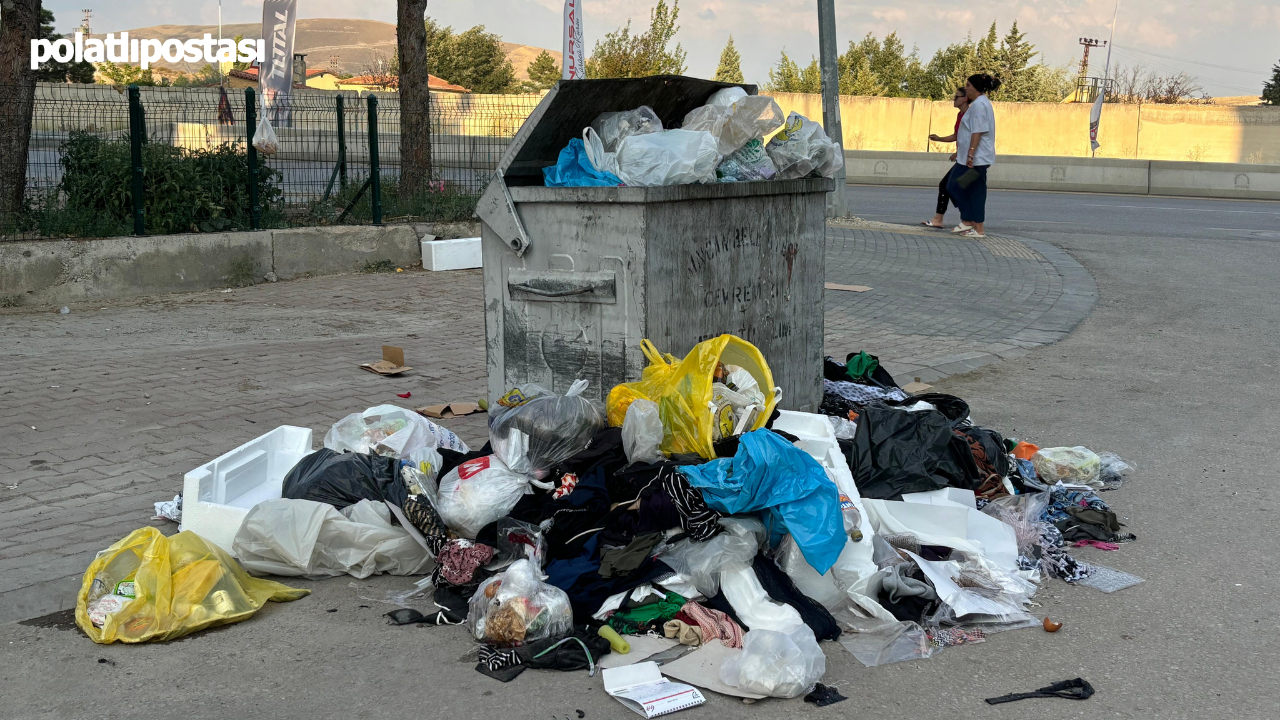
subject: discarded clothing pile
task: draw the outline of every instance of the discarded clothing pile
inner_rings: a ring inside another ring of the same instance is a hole
[[[1078,447],[1041,448],[974,423],[966,401],[943,393],[908,393],[866,352],[825,361],[821,414],[781,410],[772,372],[757,347],[725,334],[698,344],[682,359],[642,343],[650,364],[639,381],[613,386],[603,402],[585,398],[586,380],[575,381],[563,395],[533,384],[511,388],[489,409],[489,443],[474,452],[448,430],[402,409],[382,405],[338,422],[325,438],[325,448],[284,461],[279,498],[261,498],[250,506],[229,547],[250,572],[304,575],[393,573],[430,576],[414,588],[431,590],[432,602],[387,613],[392,624],[463,625],[479,645],[477,671],[507,683],[527,669],[607,670],[653,658],[667,675],[741,698],[798,697],[815,691],[825,671],[824,641],[836,641],[867,666],[927,657],[950,646],[981,643],[993,632],[1033,626],[1061,627],[1028,612],[1040,583],[1054,577],[1111,592],[1133,577],[1076,559],[1066,549],[1085,543],[1109,552],[1135,539],[1099,493],[1120,486],[1131,468],[1117,457]],[[183,513],[197,513],[202,503],[188,497]]]

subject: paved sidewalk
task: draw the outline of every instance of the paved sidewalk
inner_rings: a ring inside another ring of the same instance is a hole
[[[0,622],[29,618],[72,606],[81,575],[93,554],[150,519],[152,504],[180,492],[184,472],[282,423],[312,427],[318,444],[333,421],[381,402],[413,406],[478,398],[485,390],[482,274],[478,271],[334,276],[241,289],[73,305],[65,316],[49,308],[0,311],[0,334],[5,340],[0,379]],[[902,383],[916,376],[928,381],[1027,352],[1031,346],[1057,340],[1088,314],[1097,292],[1089,275],[1063,252],[1036,241],[1008,239],[979,242],[926,232],[832,227],[829,234],[827,282],[871,286],[870,292],[826,291],[826,352],[839,356],[862,349],[877,354]],[[356,365],[377,359],[383,343],[403,346],[413,374],[386,379],[363,371]],[[486,415],[446,422],[468,442],[484,443]]]

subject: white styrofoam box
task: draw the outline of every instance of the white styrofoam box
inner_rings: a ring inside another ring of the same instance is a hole
[[[298,461],[312,451],[312,429],[292,426],[281,426],[187,473],[184,482],[181,530],[190,530],[231,553],[232,542],[247,512],[261,501],[281,498],[283,479]]]
[[[481,238],[469,238],[442,240],[421,240],[422,262],[425,270],[442,271],[476,268],[482,267]]]
[[[839,446],[833,429],[824,415],[784,410],[779,410],[779,417],[774,421],[772,428],[797,436],[796,446],[809,454],[821,463],[828,464],[829,451],[834,448],[839,456]]]

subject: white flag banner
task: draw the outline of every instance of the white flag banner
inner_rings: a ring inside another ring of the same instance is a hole
[[[1091,148],[1094,152],[1101,146],[1097,139],[1105,92],[1104,88],[1100,88],[1096,98],[1092,106],[1090,114],[1089,129]]]
[[[562,80],[586,79],[585,56],[582,17],[582,6],[583,0],[565,0],[562,54]]]

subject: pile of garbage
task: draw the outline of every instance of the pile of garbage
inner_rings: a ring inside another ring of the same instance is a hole
[[[385,405],[343,418],[324,437],[324,448],[310,453],[309,431],[285,427],[269,447],[266,436],[188,475],[181,534],[136,533],[102,554],[87,574],[76,618],[95,641],[165,638],[250,615],[267,600],[291,600],[304,593],[249,576],[426,575],[394,600],[393,624],[461,625],[479,644],[476,670],[506,683],[529,668],[611,672],[647,661],[662,666],[604,678],[607,690],[624,701],[657,682],[691,689],[667,694],[695,704],[704,689],[745,698],[810,696],[825,704],[841,697],[824,685],[824,642],[836,641],[867,666],[929,657],[949,646],[981,642],[992,633],[1032,626],[1055,632],[1062,624],[1033,613],[1035,593],[1048,581],[1062,581],[1112,592],[1141,579],[1072,557],[1077,545],[1112,551],[1134,539],[1100,493],[1120,487],[1131,468],[1117,456],[1080,447],[1037,447],[976,423],[964,399],[936,392],[908,393],[866,352],[825,361],[821,413],[783,411],[768,363],[753,344],[727,334],[699,344],[682,359],[643,343],[650,363],[640,380],[611,388],[604,403],[583,397],[588,383],[578,380],[562,394],[534,384],[513,388],[490,407],[488,443],[473,451],[452,432],[411,410]],[[257,458],[264,472],[261,488],[249,486],[242,457]],[[240,496],[217,482],[225,468],[236,468]],[[211,540],[230,522],[225,549]],[[307,433],[299,451],[285,431]],[[238,514],[198,514],[205,504]],[[139,546],[171,542],[167,555]]]
[[[677,126],[668,128],[648,105],[624,112],[607,112],[600,115],[562,150],[555,165],[543,170],[546,187],[620,186],[657,186],[702,183],[797,179],[809,177],[832,178],[844,163],[840,145],[828,138],[821,125],[794,112],[785,118],[779,105],[770,97],[749,95],[741,87],[731,87],[715,92],[705,105],[689,112]]]

